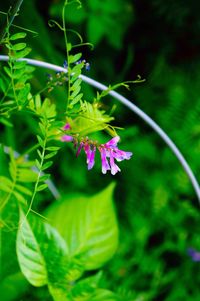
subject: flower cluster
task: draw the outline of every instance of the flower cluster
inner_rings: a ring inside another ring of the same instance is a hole
[[[189,248],[187,251],[188,255],[191,257],[192,261],[196,262],[200,262],[200,252],[197,251],[193,248]]]
[[[95,163],[95,157],[96,151],[97,149],[100,153],[102,164],[102,174],[106,174],[109,169],[114,176],[117,172],[121,171],[117,164],[116,165],[115,160],[117,161],[128,160],[131,158],[132,154],[131,152],[126,152],[119,149],[118,150],[117,143],[119,142],[120,138],[119,136],[116,136],[104,144],[99,144],[95,141],[90,140],[88,137],[83,138],[78,140],[77,136],[73,135],[63,135],[60,139],[64,142],[73,142],[75,149],[77,149],[76,155],[77,157],[80,153],[82,149],[83,149],[86,155],[88,170],[92,169]],[[66,124],[63,129],[66,130],[70,130],[70,125]]]

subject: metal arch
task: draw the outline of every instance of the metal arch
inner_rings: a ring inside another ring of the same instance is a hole
[[[177,158],[188,176],[196,193],[199,202],[200,204],[200,187],[198,182],[189,165],[180,151],[175,144],[169,137],[155,121],[129,100],[121,95],[115,91],[110,91],[109,94],[127,107],[145,121],[165,142]],[[67,72],[67,69],[56,65],[36,60],[30,59],[20,59],[27,61],[28,64],[49,69],[59,72]],[[108,87],[100,83],[99,82],[84,75],[80,75],[83,81],[101,90],[106,90]],[[8,56],[0,55],[0,61],[8,61]]]

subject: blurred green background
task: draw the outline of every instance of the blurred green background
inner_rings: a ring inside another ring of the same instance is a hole
[[[200,167],[199,161],[200,147],[200,125],[199,121],[200,109],[200,75],[199,71],[200,61],[200,42],[199,38],[200,24],[199,11],[200,5],[198,1],[124,0],[83,0],[81,9],[77,10],[75,5],[70,5],[66,17],[67,26],[78,31],[86,42],[91,42],[95,46],[93,52],[87,47],[81,47],[84,58],[91,63],[91,69],[87,75],[105,84],[114,84],[121,81],[135,79],[139,74],[146,79],[145,83],[133,86],[131,91],[119,90],[127,97],[153,118],[169,135],[180,149],[198,178]],[[200,271],[200,263],[194,263],[187,254],[187,250],[190,246],[200,251],[199,226],[199,205],[191,184],[177,160],[161,139],[135,115],[114,100],[108,97],[105,101],[105,106],[117,104],[115,124],[126,128],[121,133],[121,148],[134,153],[133,159],[121,163],[122,172],[115,177],[117,183],[115,197],[121,237],[118,251],[112,260],[105,266],[102,285],[115,291],[119,289],[122,296],[130,291],[132,296],[130,300],[141,301],[168,301],[199,300]],[[48,20],[53,19],[61,21],[62,0],[49,0],[43,1],[35,0],[23,2],[19,16],[15,20],[15,24],[36,31],[38,35],[28,34],[28,44],[32,47],[31,57],[62,66],[65,56],[65,49],[62,34],[59,30],[48,26]],[[113,176],[100,174],[100,161],[95,168],[89,172],[86,169],[84,156],[74,160],[74,151],[67,147],[62,149],[52,170],[52,178],[61,193],[82,192],[92,194],[97,192],[111,182]],[[26,119],[26,128],[21,137],[14,137],[8,129],[2,138],[7,146],[11,143],[16,150],[23,151],[23,139],[29,139],[28,134],[30,130],[34,132],[34,123]],[[36,70],[32,83],[35,90],[41,89],[46,82],[46,70]],[[59,104],[65,97],[65,89],[59,88],[50,95]],[[48,192],[41,200],[41,209],[54,200]],[[85,96],[91,100],[96,93],[91,87],[84,85]],[[12,1],[1,2],[0,10],[7,11]],[[18,129],[25,127],[19,116]],[[77,43],[77,38],[70,34],[70,40]],[[37,301],[37,290],[31,293]]]

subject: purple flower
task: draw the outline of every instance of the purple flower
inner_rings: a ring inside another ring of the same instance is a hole
[[[88,170],[92,169],[95,163],[95,158],[96,148],[97,147],[93,146],[93,150],[91,150],[90,157],[88,159],[88,163],[87,161],[88,165]]]
[[[131,158],[132,154],[131,152],[126,152],[118,149],[117,144],[119,142],[120,138],[119,136],[115,136],[115,137],[111,139],[111,140],[104,144],[103,143],[99,149],[99,150],[101,154],[102,164],[102,172],[106,174],[107,170],[111,170],[111,174],[114,175],[118,172],[120,172],[121,171],[119,167],[116,164],[114,160],[115,158],[117,161],[121,161],[125,159],[128,160]],[[110,166],[107,160],[108,157],[110,160]]]
[[[74,140],[73,136],[68,135],[64,135],[61,137],[61,141],[66,142],[72,142]]]
[[[118,161],[128,160],[131,158],[132,154],[131,152],[126,152],[119,149],[118,150],[117,143],[119,142],[120,138],[118,135],[107,142],[108,143],[97,145],[97,142],[90,140],[86,137],[87,138],[81,138],[81,142],[77,137],[73,136],[75,137],[69,135],[65,135],[61,137],[62,142],[63,141],[69,142],[73,141],[74,146],[75,150],[78,147],[76,154],[78,157],[80,153],[83,148],[86,155],[86,161],[88,168],[88,170],[92,169],[95,163],[96,148],[97,149],[98,149],[100,153],[102,165],[102,174],[106,174],[108,170],[110,170],[112,175],[115,175],[116,173],[121,171],[117,164],[116,165],[115,160]],[[69,124],[66,124],[63,129],[67,130],[71,129]]]
[[[105,174],[107,173],[107,170],[110,170],[110,166],[107,160],[106,155],[106,150],[104,148],[100,147],[99,149],[101,157],[102,165],[102,173]]]
[[[63,130],[70,130],[71,128],[70,124],[68,123],[67,122],[63,128]]]
[[[76,156],[77,157],[78,157],[84,145],[83,141],[82,143],[81,141],[77,151]]]
[[[192,261],[197,262],[199,262],[200,260],[200,252],[197,251],[193,248],[188,248],[187,252],[190,257],[191,257]]]

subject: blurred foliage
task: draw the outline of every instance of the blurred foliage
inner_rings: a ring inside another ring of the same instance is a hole
[[[169,135],[181,150],[197,176],[199,175],[200,132],[199,117],[200,106],[199,91],[199,72],[200,58],[199,31],[200,27],[198,1],[193,0],[189,2],[180,1],[142,0],[133,2],[128,0],[94,1],[83,1],[83,7],[76,12],[71,5],[67,20],[70,28],[78,29],[86,41],[96,44],[93,52],[86,48],[81,49],[87,60],[91,60],[91,69],[89,76],[108,84],[112,81],[131,79],[138,73],[147,78],[146,83],[133,88],[132,92],[121,91],[137,103],[145,112],[154,118]],[[127,149],[133,151],[134,157],[131,161],[122,163],[122,173],[116,176],[116,191],[115,195],[120,231],[120,240],[118,252],[104,269],[101,284],[105,289],[119,290],[123,300],[146,301],[160,301],[199,300],[199,263],[194,263],[187,255],[187,248],[191,246],[200,251],[199,226],[199,207],[192,186],[177,160],[159,137],[138,118],[117,103],[116,114],[123,125],[130,126],[126,132],[121,132],[122,140]],[[29,42],[33,50],[32,57],[62,65],[65,56],[63,42],[57,30],[48,28],[48,21],[51,17],[59,21],[62,0],[40,1],[23,2],[22,13],[15,22],[40,33],[36,38],[29,34]],[[72,149],[61,149],[52,171],[54,181],[61,193],[85,192],[91,194],[105,187],[111,180],[111,176],[103,176],[96,170],[86,171],[81,157],[75,160]],[[29,289],[22,300],[48,300],[45,290],[40,289]],[[45,70],[37,70],[32,82],[36,90],[45,83]],[[26,129],[20,115],[15,124],[22,127],[24,138],[34,127],[34,121],[27,120]],[[7,142],[11,140],[16,149],[21,149],[20,137],[12,137],[8,128],[1,139]],[[38,207],[45,209],[54,199],[49,195],[44,195],[38,202]],[[51,94],[52,99],[62,99],[65,92],[64,88],[59,88]],[[1,173],[4,174],[4,154],[0,152]],[[84,86],[89,98],[94,92],[90,87]],[[1,10],[8,10],[8,1],[1,3]],[[6,275],[12,274],[16,263],[14,263]],[[108,102],[114,104],[113,100],[107,98]],[[77,39],[71,34],[71,39]],[[103,139],[102,134],[97,134]]]

